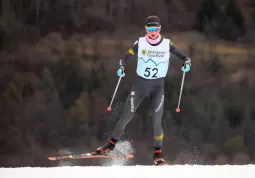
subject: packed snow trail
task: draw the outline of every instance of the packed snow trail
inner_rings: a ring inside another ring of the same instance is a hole
[[[0,177],[3,178],[67,178],[154,178],[158,177],[171,178],[255,178],[255,165],[237,166],[203,166],[193,165],[195,166],[187,165],[176,165],[174,166],[108,166],[80,167],[76,166],[72,167],[63,166],[65,167],[45,168],[31,168],[27,167],[23,168],[0,168]]]

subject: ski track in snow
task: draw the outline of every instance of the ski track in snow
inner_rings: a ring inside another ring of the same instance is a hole
[[[227,166],[215,166],[183,165],[176,165],[172,166],[96,166],[80,167],[76,166],[70,167],[67,166],[51,168],[32,168],[28,167],[20,168],[0,168],[0,177],[3,178],[67,178],[129,178],[151,178],[161,177],[178,178],[254,178],[255,174],[255,165],[235,166],[225,165]]]

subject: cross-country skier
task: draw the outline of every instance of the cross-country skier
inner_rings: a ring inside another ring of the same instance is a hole
[[[114,149],[117,142],[120,138],[126,127],[133,117],[138,107],[146,96],[150,97],[152,104],[152,114],[154,141],[154,149],[153,156],[155,165],[161,165],[165,163],[162,152],[163,142],[162,116],[164,104],[164,78],[167,74],[169,63],[170,54],[173,54],[184,61],[183,67],[180,69],[185,72],[189,72],[191,65],[191,60],[180,52],[170,40],[162,37],[160,33],[161,29],[160,19],[156,16],[147,17],[145,26],[146,34],[144,37],[140,37],[129,50],[127,54],[120,60],[120,67],[117,72],[118,77],[125,77],[125,71],[124,67],[128,60],[129,60],[135,56],[137,60],[137,70],[136,68],[137,78],[128,96],[122,116],[115,126],[110,140],[106,145],[98,148],[93,154],[104,154],[108,153]]]

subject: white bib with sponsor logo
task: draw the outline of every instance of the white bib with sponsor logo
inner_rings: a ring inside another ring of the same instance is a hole
[[[155,46],[150,45],[147,41],[145,37],[141,37],[140,39],[139,37],[138,48],[138,56],[137,69],[136,71],[139,76],[148,79],[155,79],[165,77],[167,73],[169,64],[170,52],[170,40],[166,39],[163,39],[163,40],[159,45]]]

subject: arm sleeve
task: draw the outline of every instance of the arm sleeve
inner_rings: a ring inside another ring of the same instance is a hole
[[[122,57],[124,58],[120,59],[119,63],[121,66],[125,66],[130,59],[134,59],[138,52],[138,39],[130,49],[129,49],[127,54]]]
[[[179,51],[176,47],[173,42],[170,41],[170,53],[174,54],[176,56],[180,59],[184,61],[189,60],[191,60],[189,58]]]

